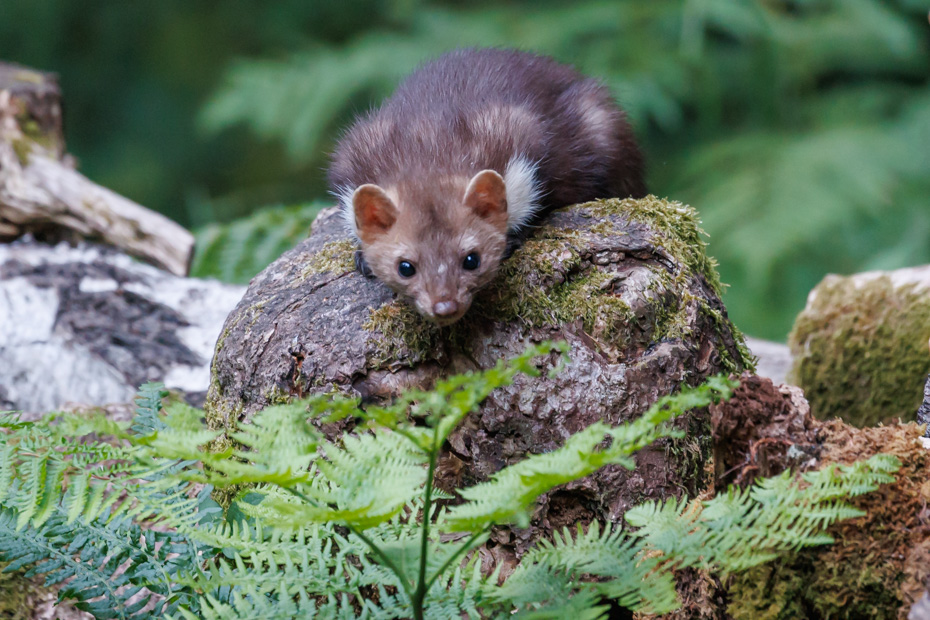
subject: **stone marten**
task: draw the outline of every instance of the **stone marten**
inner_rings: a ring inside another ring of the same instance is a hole
[[[381,107],[358,119],[337,144],[329,171],[329,182],[344,211],[348,228],[361,245],[355,260],[361,272],[374,276],[411,301],[422,315],[443,326],[460,319],[470,306],[475,292],[490,282],[527,227],[554,208],[604,197],[641,197],[646,194],[643,159],[626,116],[603,85],[550,58],[526,52],[497,49],[468,49],[450,52],[426,64],[407,77]]]

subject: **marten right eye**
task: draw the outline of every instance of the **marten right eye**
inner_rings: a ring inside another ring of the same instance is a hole
[[[410,278],[416,273],[416,269],[413,264],[408,261],[401,261],[398,265],[398,271],[399,275],[405,278]]]

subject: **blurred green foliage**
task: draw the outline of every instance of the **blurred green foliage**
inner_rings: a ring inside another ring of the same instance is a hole
[[[825,274],[930,262],[930,43],[926,3],[915,0],[830,0],[472,1],[382,0],[261,2],[257,0],[132,2],[63,0],[1,0],[0,5],[0,57],[59,72],[66,95],[69,144],[90,177],[190,225],[233,220],[265,204],[302,202],[326,196],[322,170],[335,136],[356,112],[372,106],[418,63],[451,48],[468,45],[514,46],[548,53],[604,80],[630,113],[648,156],[651,190],[694,205],[701,213],[724,279],[732,285],[725,299],[735,321],[752,334],[783,340],[809,289]],[[240,222],[238,230],[212,228],[211,261],[200,255],[198,271],[243,281],[274,254],[254,251],[240,239],[261,240]],[[301,223],[307,209],[295,208],[280,217],[279,244]],[[265,231],[272,221],[264,216],[248,220]]]
[[[227,282],[245,283],[283,253],[308,236],[311,225],[320,210],[332,205],[327,202],[318,201],[303,205],[269,207],[260,209],[247,216],[228,223],[211,223],[198,228],[196,232],[196,251],[190,272],[199,277],[212,277]]]

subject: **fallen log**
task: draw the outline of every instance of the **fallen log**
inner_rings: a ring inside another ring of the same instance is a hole
[[[73,160],[66,155],[62,126],[61,97],[56,78],[52,75],[0,62],[0,241],[7,241],[29,234],[47,241],[86,239],[102,241],[178,275],[188,274],[194,240],[190,232],[167,218],[94,183],[75,170]]]

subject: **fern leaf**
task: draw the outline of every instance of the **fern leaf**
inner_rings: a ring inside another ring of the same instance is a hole
[[[160,415],[163,409],[162,400],[169,395],[163,384],[150,382],[142,385],[139,389],[135,400],[136,408],[131,427],[132,432],[140,436],[145,436],[165,427]]]
[[[195,231],[196,244],[191,269],[192,277],[206,278],[213,277],[225,282],[246,283],[284,252],[306,237],[311,225],[319,211],[332,204],[324,202],[315,202],[306,205],[266,208],[257,211],[246,217],[227,224],[211,224]]]
[[[891,455],[876,455],[867,460],[847,466],[833,466],[800,475],[800,482],[788,471],[776,477],[760,480],[748,491],[731,490],[710,500],[702,506],[670,499],[660,503],[651,502],[629,510],[624,517],[630,524],[640,528],[636,533],[648,549],[654,549],[677,565],[717,568],[725,572],[739,571],[770,560],[784,552],[832,542],[832,538],[821,530],[838,521],[859,516],[861,512],[845,504],[842,499],[856,493],[867,492],[895,479],[890,475],[900,467],[898,460]]]
[[[632,469],[634,464],[630,457],[632,453],[662,437],[679,436],[679,432],[663,423],[693,407],[706,406],[729,394],[735,384],[718,377],[697,388],[687,388],[679,394],[661,399],[637,420],[615,428],[598,422],[569,438],[562,447],[547,454],[533,455],[494,474],[490,481],[460,491],[460,496],[469,501],[447,511],[443,526],[452,531],[478,531],[487,523],[515,523],[524,527],[528,525],[528,511],[538,496],[558,486],[581,478],[608,464],[619,464]],[[597,449],[606,437],[611,439],[609,448]]]
[[[322,480],[314,484],[295,485],[294,490],[313,502],[298,501],[294,497],[279,493],[267,493],[266,498],[256,510],[246,507],[246,511],[262,510],[262,516],[269,524],[299,526],[331,521],[359,527],[365,529],[389,520],[418,495],[426,480],[425,456],[419,452],[402,436],[386,431],[377,432],[347,439],[343,448],[327,443],[322,448],[327,457],[316,462]]]
[[[65,476],[66,465],[62,461],[56,460],[49,460],[46,465],[45,472],[44,488],[42,490],[41,499],[35,507],[35,513],[33,520],[35,526],[40,527],[51,516],[58,506],[61,499],[61,492]]]
[[[17,527],[14,511],[3,507],[0,511],[0,560],[9,562],[8,571],[31,566],[26,575],[44,575],[46,585],[61,585],[60,597],[77,599],[77,607],[91,613],[98,618],[128,618],[148,616],[148,612],[138,615],[151,598],[151,593],[134,602],[129,600],[146,584],[155,592],[171,599],[159,602],[152,600],[158,608],[170,609],[191,593],[180,586],[173,585],[172,575],[177,571],[179,560],[170,556],[180,551],[177,540],[170,534],[142,530],[126,520],[83,522],[68,523],[64,511],[55,511],[39,526]],[[117,575],[119,566],[124,566],[125,570]]]

